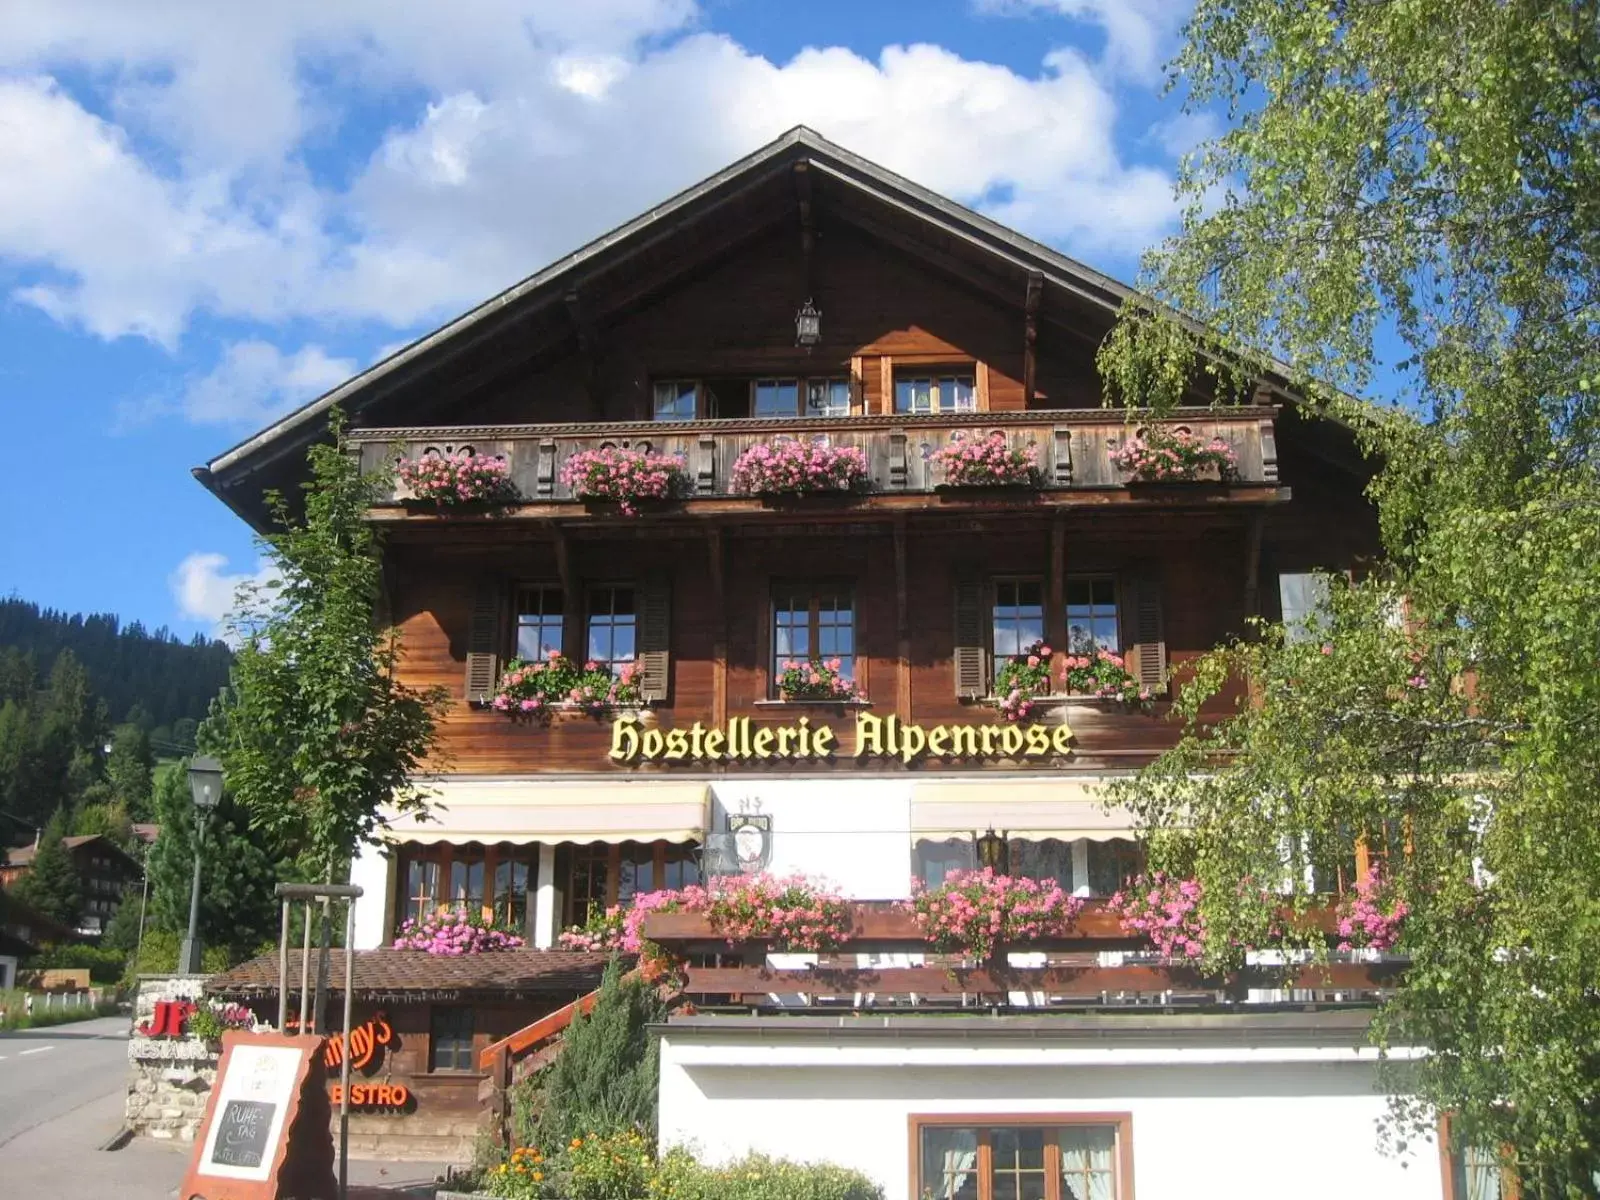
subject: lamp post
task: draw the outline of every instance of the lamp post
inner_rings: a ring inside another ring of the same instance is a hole
[[[201,969],[201,947],[198,935],[198,922],[203,841],[208,817],[221,798],[223,782],[222,764],[211,756],[197,756],[191,760],[188,773],[193,803],[196,811],[196,834],[194,867],[189,918],[187,932],[181,944],[178,967],[181,974],[199,974]]]

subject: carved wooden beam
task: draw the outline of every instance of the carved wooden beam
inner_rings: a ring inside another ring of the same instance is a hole
[[[1024,334],[1023,389],[1025,406],[1032,407],[1036,388],[1036,347],[1038,332],[1038,318],[1043,286],[1043,273],[1031,270],[1028,276],[1025,295],[1024,312]]]
[[[892,524],[896,587],[897,666],[896,673],[896,710],[903,719],[909,719],[911,712],[911,686],[910,633],[908,592],[907,533],[905,520],[901,517]]]
[[[712,524],[706,530],[710,577],[713,595],[713,638],[712,669],[713,685],[712,721],[719,728],[727,719],[727,617],[724,578],[724,550],[722,530]]]
[[[809,162],[799,162],[793,166],[793,176],[799,219],[802,251],[806,258],[808,270],[815,239],[815,231],[812,176]]]

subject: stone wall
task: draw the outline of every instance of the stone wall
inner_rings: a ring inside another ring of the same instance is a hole
[[[200,1000],[206,976],[141,976],[134,1005],[133,1032],[129,1042],[130,1079],[126,1103],[125,1124],[135,1135],[193,1142],[200,1127],[211,1088],[215,1084],[220,1053],[196,1037],[144,1036],[138,1030],[150,1027],[158,1001]]]

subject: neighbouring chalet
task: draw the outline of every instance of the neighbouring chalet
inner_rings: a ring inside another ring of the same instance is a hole
[[[129,889],[137,887],[144,873],[141,864],[108,837],[97,835],[66,836],[63,841],[80,881],[82,901],[76,933],[96,938],[106,930]],[[15,887],[32,869],[39,847],[35,844],[10,849],[0,867],[0,886],[8,890]]]
[[[1264,378],[1248,406],[1213,407],[1207,394],[1157,423],[1105,408],[1093,357],[1129,291],[1119,283],[799,128],[445,325],[196,470],[203,483],[256,529],[267,528],[266,490],[292,494],[336,404],[364,467],[471,453],[501,462],[510,487],[492,504],[438,505],[402,473],[370,513],[385,536],[385,617],[404,635],[404,677],[452,693],[431,820],[395,819],[385,845],[357,861],[359,946],[385,947],[402,923],[449,905],[483,912],[551,951],[561,930],[636,894],[750,869],[825,875],[862,906],[857,943],[825,959],[719,946],[680,922],[647,927],[691,953],[687,990],[700,1009],[662,1028],[662,1135],[718,1155],[754,1149],[842,1161],[876,1174],[893,1200],[1125,1200],[1226,1190],[1429,1199],[1453,1187],[1439,1163],[1382,1158],[1372,1132],[1384,1105],[1360,1031],[1387,964],[1344,963],[1328,975],[1259,981],[1227,996],[1138,960],[1094,905],[1140,869],[1129,817],[1103,808],[1098,789],[1171,745],[1167,681],[1254,616],[1297,617],[1315,603],[1314,570],[1357,570],[1379,552],[1365,466],[1347,429],[1307,416],[1279,378]],[[1085,940],[963,972],[927,953],[889,903],[980,858],[1053,881],[1089,900]],[[433,1004],[410,1027],[412,1078],[461,1072],[491,1084],[551,1031],[547,1021],[506,1039],[505,1003],[466,989]],[[1056,658],[1116,654],[1145,703],[1074,693],[1060,678],[1013,722],[1006,669],[1042,643]],[[858,453],[853,491],[786,497],[749,486],[750,451]],[[596,708],[545,697],[525,712],[510,663],[548,661],[552,652],[627,683],[625,702]],[[586,494],[577,468],[627,450],[671,458],[672,496],[621,504]],[[1128,442],[1179,437],[1212,447],[1227,462],[1200,478],[1147,481],[1129,466]],[[960,486],[961,453],[992,448],[1033,468],[1000,487]],[[819,700],[784,688],[796,661],[838,691]],[[1344,887],[1364,863],[1333,863],[1326,886]]]

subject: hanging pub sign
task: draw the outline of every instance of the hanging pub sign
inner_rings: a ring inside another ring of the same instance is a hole
[[[664,730],[646,726],[631,713],[613,719],[610,758],[620,764],[663,761],[704,762],[829,761],[845,751],[832,727],[811,725],[809,717],[801,716],[793,724],[753,726],[750,717],[732,717],[723,726],[707,728],[701,721],[686,728]],[[952,760],[1048,758],[1070,754],[1073,733],[1067,724],[951,724],[926,727],[891,717],[857,714],[852,755],[856,758],[899,758],[905,765],[924,757]]]

